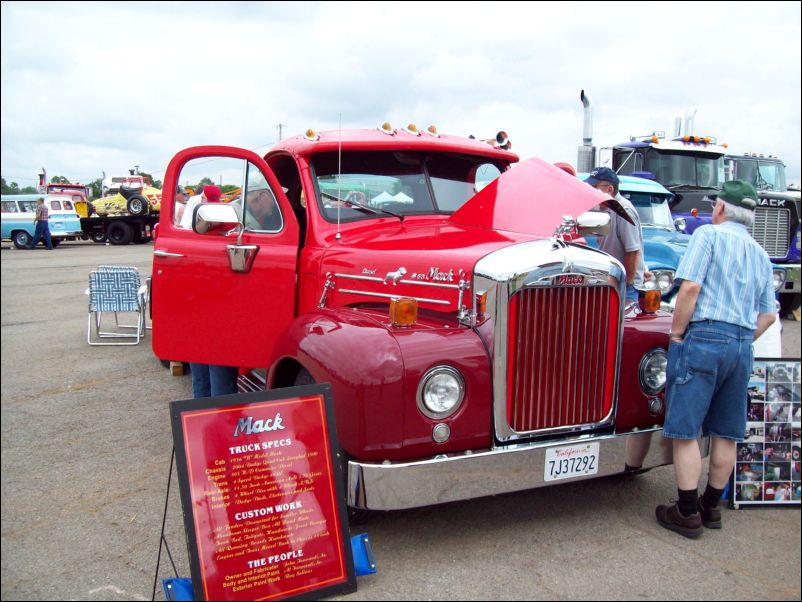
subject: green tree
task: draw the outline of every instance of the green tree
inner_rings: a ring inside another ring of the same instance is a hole
[[[202,191],[204,186],[209,185],[215,185],[212,179],[208,177],[204,177],[193,187],[196,192],[196,194],[200,194]]]
[[[50,181],[52,183],[69,183],[69,181],[66,177],[62,176],[53,176]]]
[[[6,180],[4,178],[0,178],[0,181],[2,194],[19,194],[19,185],[15,182],[11,182],[11,184],[7,184]]]
[[[92,181],[87,184],[90,188],[90,195],[92,200],[100,198],[102,194],[102,178],[97,179]]]

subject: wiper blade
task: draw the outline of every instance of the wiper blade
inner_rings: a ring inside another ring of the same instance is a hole
[[[382,209],[372,207],[346,199],[341,199],[335,195],[321,191],[321,195],[335,202],[339,202],[364,212],[376,215],[383,214],[397,218],[402,222],[404,221],[405,215],[399,214]]]

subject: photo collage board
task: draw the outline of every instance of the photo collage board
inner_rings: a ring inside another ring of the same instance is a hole
[[[734,507],[744,504],[800,504],[802,478],[800,472],[800,368],[802,364],[799,360],[757,358],[754,363],[749,385],[749,397],[747,411],[747,430],[744,442],[738,444],[736,465],[731,486],[731,502]]]

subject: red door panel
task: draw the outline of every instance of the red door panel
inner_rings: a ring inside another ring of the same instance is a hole
[[[165,177],[163,202],[158,236],[154,244],[152,287],[153,351],[160,359],[249,367],[264,367],[277,338],[293,317],[295,304],[296,270],[298,247],[298,224],[289,203],[273,173],[262,159],[251,151],[229,147],[196,147],[179,152],[171,161]],[[260,170],[270,186],[283,216],[283,229],[278,233],[244,232],[240,244],[257,246],[258,250],[249,273],[235,272],[230,263],[227,246],[237,244],[237,234],[223,236],[219,230],[201,234],[177,227],[172,222],[172,194],[182,168],[187,162],[202,157],[242,158]]]

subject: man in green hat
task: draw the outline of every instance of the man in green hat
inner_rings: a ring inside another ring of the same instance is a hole
[[[746,430],[747,393],[753,358],[751,345],[776,319],[772,266],[766,253],[749,234],[758,197],[754,187],[744,180],[725,182],[713,205],[712,222],[695,230],[675,277],[682,281],[671,326],[666,379],[666,414],[663,435],[673,441],[673,460],[678,489],[678,501],[674,504],[657,506],[656,517],[661,526],[691,538],[700,536],[705,528],[721,528],[721,513],[717,506],[736,460],[736,443],[742,441]],[[701,456],[697,439],[700,431],[711,438],[708,484],[700,499],[697,490],[702,467]]]

